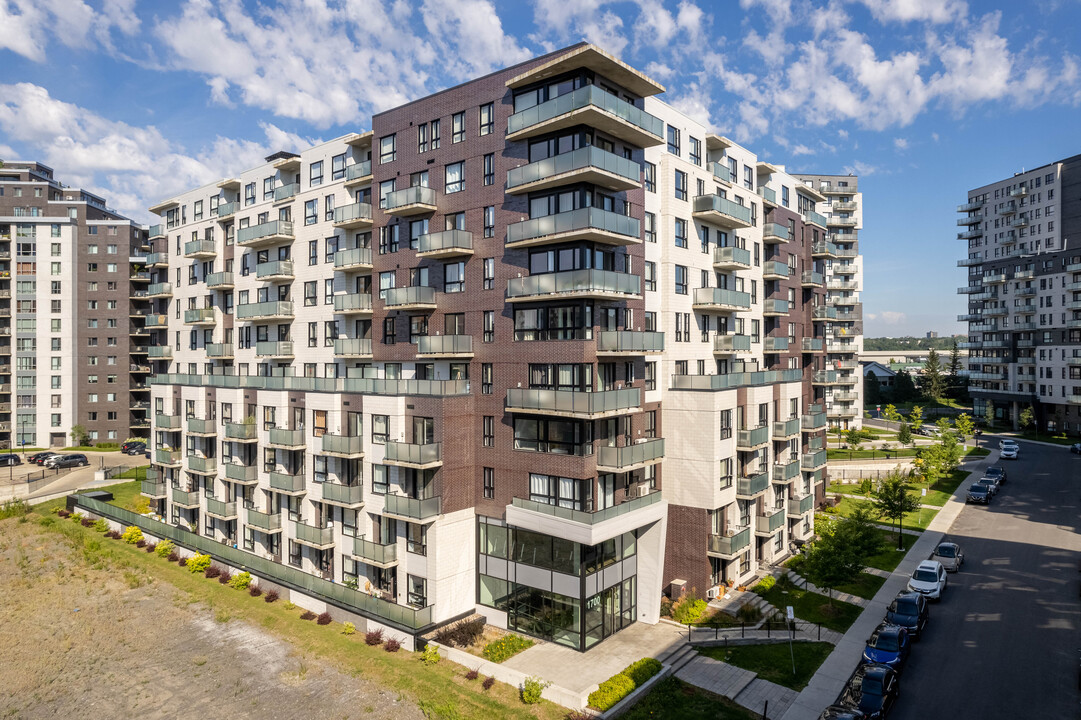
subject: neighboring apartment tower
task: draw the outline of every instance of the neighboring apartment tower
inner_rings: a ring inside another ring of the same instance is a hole
[[[814,250],[826,237],[825,219],[797,202],[811,192],[780,171],[651,98],[664,88],[591,45],[582,43],[374,116],[371,131],[267,159],[266,164],[154,206],[165,226],[153,232],[158,373],[153,387],[155,475],[143,488],[167,521],[248,550],[279,568],[358,588],[351,600],[371,622],[409,632],[478,611],[495,624],[585,650],[635,621],[657,622],[661,591],[679,580],[701,592],[726,580],[740,581],[812,532],[813,493],[823,485],[825,413],[813,404],[835,377],[824,365],[824,269]],[[731,159],[750,171],[749,181],[724,175]],[[671,129],[688,140],[669,151]]]
[[[148,276],[142,269],[147,232],[107,207],[106,201],[90,192],[65,186],[53,178],[53,170],[37,162],[8,162],[0,165],[0,435],[4,447],[60,447],[74,443],[71,428],[81,424],[92,443],[119,443],[132,436],[147,436],[149,399],[146,337],[140,336],[132,317],[138,313]]]
[[[858,177],[853,175],[834,175],[800,174],[798,178],[809,186],[817,203],[815,209],[825,217],[829,234],[817,256],[825,260],[827,296],[826,348],[828,366],[837,371],[837,384],[827,390],[825,399],[827,416],[831,427],[862,428],[863,406],[863,374],[858,363],[863,350],[863,308],[860,299],[863,283],[863,264],[858,243],[858,233],[862,228],[862,196],[858,188]]]
[[[968,342],[960,344],[969,349],[969,378],[975,416],[1018,426],[1021,411],[1032,405],[1039,429],[1077,433],[1081,428],[1081,246],[1081,203],[1076,200],[1081,183],[1081,154],[1027,171],[969,191],[967,202],[956,209],[965,215],[956,222],[964,230],[957,237],[968,242],[968,256],[956,264],[968,268],[968,283],[957,291],[968,297],[969,309],[957,320],[969,323]]]

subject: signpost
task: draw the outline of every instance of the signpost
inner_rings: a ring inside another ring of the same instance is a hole
[[[793,644],[794,630],[792,624],[794,621],[794,610],[793,606],[789,605],[786,608],[786,617],[789,624],[790,646],[790,653],[792,661],[793,676],[796,676],[796,669],[794,657],[794,649]]]

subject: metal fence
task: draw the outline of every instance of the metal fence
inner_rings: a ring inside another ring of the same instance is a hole
[[[775,638],[779,640],[795,639],[798,632],[805,638],[816,637],[821,640],[822,624],[808,622],[798,619],[791,622],[782,617],[774,616],[762,622],[751,623],[741,622],[737,625],[725,627],[709,627],[688,625],[688,642],[692,644],[746,638],[748,632],[757,633],[765,632],[767,641]],[[761,640],[761,636],[756,634],[752,636]]]

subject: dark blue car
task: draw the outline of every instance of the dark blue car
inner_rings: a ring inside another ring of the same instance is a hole
[[[868,640],[861,661],[866,664],[879,664],[886,665],[901,673],[909,655],[910,647],[908,632],[905,628],[887,623],[882,623],[876,629]]]
[[[869,720],[887,717],[896,701],[899,689],[896,671],[884,665],[859,665],[855,671],[838,699],[837,704],[854,709],[859,712],[862,718]]]

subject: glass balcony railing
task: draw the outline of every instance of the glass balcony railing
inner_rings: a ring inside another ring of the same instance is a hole
[[[290,183],[278,187],[274,189],[274,201],[278,202],[290,199],[299,193],[300,189],[299,183]]]
[[[527,164],[510,170],[507,175],[507,190],[590,168],[603,171],[617,176],[631,184],[639,184],[641,180],[641,169],[638,163],[602,149],[596,146],[589,146]]]
[[[526,389],[512,388],[507,391],[506,407],[512,412],[551,413],[555,414],[564,413],[583,416],[592,416],[613,413],[619,413],[641,407],[641,390],[637,388],[627,388],[607,391],[587,392],[577,392],[568,390]]]
[[[228,289],[234,287],[234,276],[232,272],[216,272],[206,275],[206,284],[209,289]]]
[[[756,516],[756,532],[765,535],[771,535],[785,523],[786,514],[783,509],[766,510],[770,514],[764,514]]]
[[[799,476],[800,472],[800,461],[797,459],[788,463],[778,463],[774,465],[772,480],[775,483],[785,483]]]
[[[801,466],[803,470],[815,470],[826,465],[827,459],[827,450],[820,450],[813,453],[806,453],[801,456]]]
[[[234,357],[234,347],[232,343],[210,343],[205,346],[206,350],[207,356],[211,358],[229,358]]]
[[[371,564],[385,566],[397,563],[397,547],[396,543],[383,544],[367,540],[361,537],[356,537],[353,542],[353,556]]]
[[[160,430],[179,430],[181,426],[181,417],[178,415],[172,415],[160,413],[155,415],[155,426]]]
[[[752,221],[750,208],[717,195],[704,195],[693,198],[693,213],[713,213],[732,220],[743,226],[750,226]]]
[[[294,262],[291,260],[279,260],[268,262],[260,263],[256,265],[256,277],[260,279],[269,278],[286,278],[291,279],[295,276],[294,267]]]
[[[322,436],[321,440],[323,452],[336,455],[359,455],[363,454],[363,438],[359,436],[348,436],[331,434],[327,433]]]
[[[561,241],[565,236],[575,233],[587,233],[591,231],[626,238],[628,243],[640,241],[640,224],[637,219],[595,207],[588,207],[549,215],[507,225],[506,245],[527,244],[536,240],[551,237],[558,237]]]
[[[158,266],[167,266],[169,262],[169,255],[165,252],[159,252],[155,253],[149,253],[147,256],[147,265],[151,267]]]
[[[363,247],[337,251],[335,254],[334,261],[335,269],[345,269],[357,267],[368,267],[372,266],[372,253],[371,248]]]
[[[187,423],[187,432],[195,434],[216,434],[217,430],[216,425],[214,420],[203,419],[199,418],[188,418]]]
[[[410,286],[412,287],[393,288],[385,290],[385,303],[388,308],[404,306],[434,306],[436,302],[436,292],[433,287],[421,286]]]
[[[270,376],[225,374],[193,374],[165,373],[154,375],[153,384],[192,386],[190,387],[242,388],[264,390],[310,392],[326,392],[391,396],[443,397],[468,395],[470,391],[470,380],[431,380],[370,378],[351,374],[345,378],[316,378],[287,375],[278,373]]]
[[[751,348],[750,336],[746,335],[716,335],[714,341],[714,353],[723,353],[749,352]]]
[[[147,346],[147,354],[149,358],[157,360],[164,359],[172,359],[172,347],[161,345]]]
[[[623,331],[600,331],[597,335],[597,353],[651,353],[664,352],[664,332]]]
[[[796,417],[787,420],[779,421],[774,421],[773,426],[773,434],[777,440],[800,434],[800,418]]]
[[[162,224],[156,224],[149,227],[149,238],[152,239],[159,237],[164,237],[165,234],[164,229]]]
[[[798,498],[790,498],[787,503],[788,507],[787,511],[789,516],[801,516],[811,511],[814,506],[814,495],[809,494]]]
[[[294,356],[294,345],[292,341],[258,341],[256,344],[256,356],[263,357],[290,357]]]
[[[661,492],[652,492],[643,496],[627,500],[620,504],[593,512],[572,509],[517,497],[512,498],[512,506],[548,515],[581,524],[591,526],[654,505],[662,500]]]
[[[240,304],[236,306],[236,317],[242,320],[266,318],[287,318],[295,316],[294,305],[292,301],[272,301],[267,302]]]
[[[285,447],[300,447],[305,445],[305,433],[303,429],[270,428],[269,433],[269,444]]]
[[[407,188],[387,193],[385,197],[385,211],[392,214],[396,211],[418,206],[435,208],[437,201],[436,191],[432,188],[419,186]]]
[[[363,503],[363,485],[345,485],[329,482],[325,482],[321,484],[322,497],[324,501],[334,504],[349,505],[358,505]]]
[[[737,310],[749,310],[751,306],[751,293],[719,288],[695,288],[693,299],[693,305],[711,308]]]
[[[357,202],[341,207],[335,208],[333,212],[333,220],[334,224],[340,224],[372,222],[372,207],[371,203]]]
[[[421,235],[418,239],[418,255],[449,255],[472,254],[473,250],[473,234],[467,231],[454,229],[440,232]]]
[[[601,446],[597,448],[596,462],[598,467],[610,468],[617,472],[646,464],[664,458],[664,438],[656,438],[622,447],[615,447]]]
[[[214,241],[210,240],[194,240],[184,243],[184,253],[185,257],[200,257],[212,255],[216,255],[216,247]]]
[[[787,314],[790,309],[789,303],[787,300],[775,299],[765,299],[763,307],[763,312],[766,314],[775,314],[780,315]]]
[[[346,182],[357,180],[372,176],[372,164],[370,160],[365,160],[346,166]]]
[[[284,220],[276,220],[245,228],[240,228],[237,232],[236,241],[239,246],[262,240],[293,239],[294,235],[293,222]]]
[[[334,295],[334,303],[335,313],[368,313],[372,312],[372,295],[365,293],[357,293],[353,294]]]
[[[805,286],[820,286],[824,285],[825,279],[823,273],[811,271],[803,271],[801,278],[801,283]]]
[[[771,239],[778,240],[782,242],[788,242],[791,238],[791,233],[788,227],[777,223],[766,223],[763,227],[763,235],[764,239]]]
[[[664,123],[659,119],[595,85],[588,85],[511,115],[508,119],[507,135],[513,135],[553,119],[592,106],[618,118],[623,121],[654,137],[658,143],[663,139]]]
[[[403,495],[387,494],[384,498],[384,514],[415,520],[424,521],[436,517],[441,514],[441,497],[437,496],[424,499],[415,499]]]
[[[171,492],[172,502],[176,505],[187,508],[196,507],[200,505],[199,499],[201,494],[196,491],[185,491],[180,488],[173,487]]]
[[[225,423],[225,435],[226,439],[235,440],[257,440],[257,429],[255,423],[230,423]]]
[[[813,223],[825,228],[827,223],[824,215],[808,209],[805,214],[806,222]]]
[[[354,338],[340,338],[335,340],[335,347],[334,354],[337,356],[371,356],[373,352],[371,339]]]
[[[507,299],[541,298],[564,295],[638,296],[641,292],[641,276],[611,271],[591,269],[581,269],[508,279]]]
[[[220,203],[217,207],[217,215],[220,220],[236,213],[240,208],[240,202],[228,202],[226,203]]]
[[[385,463],[413,466],[432,466],[442,463],[441,452],[442,443],[414,444],[390,441],[385,444]]]
[[[805,338],[807,337],[801,339],[801,348],[803,352],[822,352],[824,349],[824,341],[820,338]]]
[[[321,547],[332,545],[334,542],[334,534],[333,527],[318,527],[300,522],[295,522],[293,526],[295,539],[299,542],[310,545]]]
[[[746,387],[769,385],[780,383],[799,382],[802,378],[802,369],[787,369],[750,372],[742,372],[708,375],[675,375],[671,376],[673,390],[725,390]]]
[[[441,336],[422,336],[417,338],[417,355],[443,356],[456,355],[473,355],[472,335],[443,335]]]
[[[763,351],[771,353],[784,352],[789,349],[789,338],[773,337],[764,337]]]
[[[763,265],[763,276],[770,280],[770,276],[781,278],[787,278],[790,274],[790,268],[786,263],[778,261],[766,261]]]
[[[148,286],[147,293],[149,297],[162,296],[167,296],[172,294],[172,285],[169,283],[155,283]]]
[[[751,256],[750,251],[743,248],[729,246],[727,247],[717,247],[714,252],[713,264],[717,266],[745,268],[749,268],[751,263]]]
[[[737,527],[729,528],[728,534],[722,535],[709,535],[708,553],[729,557],[737,555],[750,545],[751,537],[750,527]]]
[[[141,495],[152,498],[163,498],[167,496],[167,487],[164,482],[145,480],[141,482]]]
[[[281,512],[272,514],[266,513],[253,509],[247,509],[247,520],[249,525],[265,532],[276,532],[281,530]]]
[[[257,482],[258,478],[258,472],[257,467],[252,465],[230,464],[224,465],[226,478],[234,482],[251,484]]]
[[[758,194],[767,202],[774,205],[777,205],[777,196],[776,191],[764,185],[760,185],[757,190]]]
[[[764,492],[770,486],[770,476],[768,472],[763,472],[747,477],[741,477],[737,479],[736,488],[736,494],[740,497],[752,497]]]
[[[190,455],[186,458],[188,468],[190,472],[205,474],[214,474],[217,470],[217,466],[216,459]]]
[[[754,448],[768,443],[770,439],[770,428],[767,424],[759,427],[751,429],[742,429],[737,431],[737,448]]]
[[[235,501],[229,502],[222,501],[215,498],[207,498],[207,514],[224,519],[232,519],[237,517],[237,504]]]
[[[816,371],[813,376],[813,383],[818,384],[833,384],[837,382],[838,374],[836,371],[830,370],[828,371]]]
[[[820,306],[814,308],[812,314],[813,319],[818,320],[837,320],[838,314],[836,307]]]
[[[304,473],[289,473],[273,471],[269,473],[269,484],[272,489],[288,493],[299,493],[306,491],[306,481]]]
[[[179,451],[175,451],[156,449],[154,456],[154,460],[157,464],[168,465],[179,465],[181,462],[181,457]]]
[[[187,324],[202,324],[215,322],[215,312],[213,308],[195,308],[197,309],[185,310],[184,315],[184,322]]]

